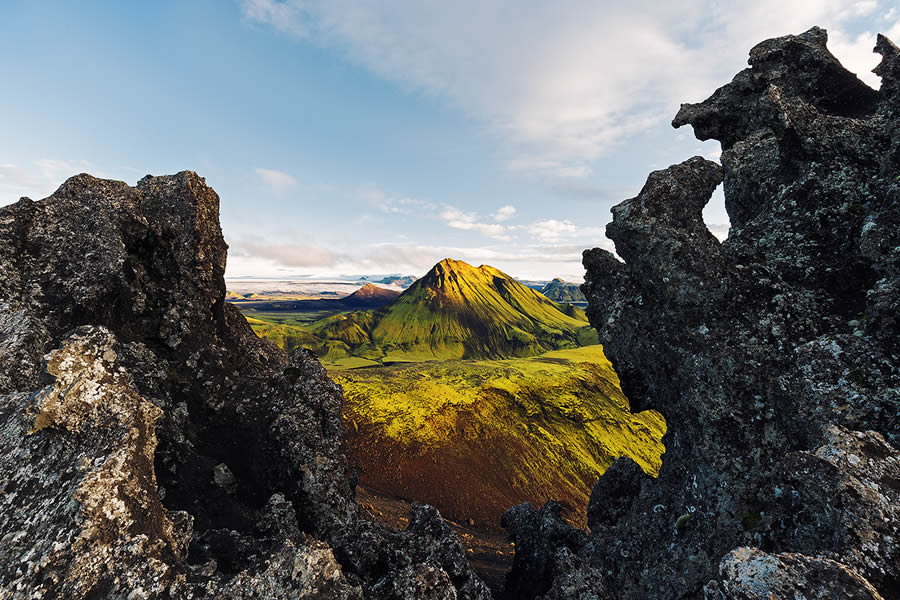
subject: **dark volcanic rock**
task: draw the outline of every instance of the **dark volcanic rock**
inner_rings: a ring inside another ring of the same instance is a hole
[[[882,596],[863,578],[843,564],[830,560],[789,553],[772,555],[753,548],[742,547],[734,550],[722,560],[719,570],[720,580],[709,583],[703,590],[705,598],[736,600],[770,600],[774,598],[805,598],[809,600],[827,600],[839,598],[852,598],[856,600],[881,600]]]
[[[310,353],[286,354],[255,336],[237,309],[224,303],[225,244],[218,223],[218,195],[192,172],[142,179],[136,187],[83,175],[71,178],[52,196],[37,203],[27,199],[0,209],[0,597],[6,598],[420,598],[426,589],[433,597],[488,598],[488,592],[469,570],[461,546],[433,509],[417,508],[407,532],[392,533],[358,516],[351,477],[340,448],[341,392]]]
[[[697,157],[650,175],[640,195],[615,207],[607,232],[624,262],[600,248],[585,252],[587,312],[635,410],[657,409],[667,418],[666,454],[657,480],[616,465],[601,480],[591,498],[591,532],[578,554],[580,579],[600,578],[616,598],[900,598],[900,280],[900,51],[885,38],[879,36],[881,91],[868,89],[826,50],[826,33],[818,27],[803,34],[765,41],[751,51],[750,66],[703,103],[682,106],[674,125],[691,124],[699,138],[722,141],[722,166]],[[528,546],[516,566],[512,587],[551,570],[554,543],[524,514],[509,526]],[[732,227],[728,239],[720,245],[703,226],[701,210],[721,180]],[[564,575],[554,572],[552,583],[541,580],[559,598],[579,598],[578,593],[559,595]]]
[[[566,559],[583,548],[586,540],[584,532],[572,526],[562,516],[563,507],[550,500],[538,511],[529,503],[524,503],[506,510],[500,524],[508,531],[510,539],[515,543],[516,551],[515,565],[507,578],[506,591],[514,598],[532,599],[548,591],[554,579],[554,575],[559,572],[558,562],[567,563]],[[560,557],[559,553],[562,548],[569,552]]]

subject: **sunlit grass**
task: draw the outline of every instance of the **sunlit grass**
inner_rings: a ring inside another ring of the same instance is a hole
[[[551,499],[573,506],[572,520],[584,526],[591,487],[617,456],[629,456],[651,475],[659,473],[666,424],[660,413],[649,411],[632,414],[617,377],[582,309],[558,305],[489,267],[476,268],[457,261],[443,261],[395,302],[380,309],[337,314],[311,322],[298,315],[257,313],[247,315],[254,332],[288,350],[304,347],[314,351],[344,392],[343,416],[346,451],[360,468],[362,482],[372,488],[437,505],[447,516],[495,525],[507,507],[527,500],[538,505]]]
[[[551,352],[536,357],[491,361],[449,361],[347,370],[331,365],[330,376],[344,387],[345,399],[343,414],[350,454],[361,464],[364,483],[437,504],[461,517],[474,513],[484,518],[497,516],[504,506],[528,500],[537,503],[550,499],[565,501],[576,509],[576,521],[582,522],[592,485],[617,456],[630,456],[650,475],[656,475],[660,467],[665,421],[655,410],[631,414],[616,375],[599,345]],[[469,470],[469,475],[446,478],[440,465],[454,471]],[[463,496],[480,499],[468,507]],[[388,465],[381,462],[385,454],[393,459]],[[463,478],[465,489],[456,489]]]

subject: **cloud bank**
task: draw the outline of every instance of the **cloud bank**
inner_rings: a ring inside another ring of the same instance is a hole
[[[748,49],[761,40],[786,33],[800,33],[816,23],[830,29],[832,51],[866,82],[877,87],[879,79],[869,72],[878,60],[871,52],[876,31],[859,31],[860,23],[875,25],[894,38],[900,37],[900,15],[888,2],[872,0],[740,0],[724,3],[717,0],[688,0],[676,3],[641,0],[627,3],[583,0],[561,4],[535,1],[462,0],[458,2],[319,0],[243,0],[244,19],[337,50],[376,75],[437,97],[485,123],[510,145],[510,169],[531,169],[552,177],[577,178],[591,174],[590,162],[604,155],[629,137],[659,124],[675,113],[680,102],[701,100],[745,64]]]
[[[391,243],[373,244],[342,252],[319,246],[307,246],[257,240],[251,241],[229,239],[228,277],[233,278],[251,276],[258,277],[287,278],[310,274],[322,277],[353,274],[402,273],[420,276],[441,259],[451,257],[476,265],[489,264],[517,277],[541,279],[551,272],[570,280],[580,281],[583,274],[580,265],[582,250],[599,244],[576,241],[558,244],[540,243],[517,245],[457,246]],[[600,246],[612,250],[612,243],[605,239]]]
[[[676,3],[642,0],[625,3],[608,0],[574,0],[563,4],[533,0],[462,0],[454,2],[319,0],[240,0],[245,22],[336,53],[376,76],[432,98],[468,116],[500,140],[506,171],[541,178],[560,198],[593,203],[620,201],[636,192],[595,178],[610,166],[602,162],[637,136],[665,128],[681,102],[699,102],[746,65],[747,51],[761,40],[821,25],[829,30],[829,47],[845,66],[874,88],[881,83],[870,71],[879,59],[871,52],[877,31],[900,40],[900,12],[891,0],[686,0]],[[417,273],[446,256],[490,263],[527,277],[530,264],[571,272],[580,271],[581,249],[601,244],[611,249],[602,227],[586,227],[551,213],[524,221],[516,207],[509,205],[481,213],[452,205],[438,206],[390,196],[374,186],[360,190],[360,198],[385,216],[411,214],[443,223],[449,229],[471,233],[472,247],[389,244],[373,244],[356,253],[320,252],[326,268],[354,272],[391,270]],[[728,233],[719,195],[704,213],[714,234],[721,239]],[[272,261],[285,248],[266,250]],[[715,161],[719,152],[702,151]]]
[[[297,182],[296,178],[289,174],[278,170],[262,168],[256,168],[255,171],[262,181],[264,185],[274,192],[280,193],[297,186]]]

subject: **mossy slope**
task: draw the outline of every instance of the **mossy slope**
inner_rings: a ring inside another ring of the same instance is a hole
[[[264,320],[248,315],[244,315],[253,330],[257,335],[274,343],[286,351],[291,352],[299,348],[318,347],[322,341],[306,331],[304,327],[297,325],[276,323],[270,320]]]
[[[337,314],[301,328],[306,336],[297,333],[294,337],[316,352],[328,363],[353,356],[385,363],[436,360],[502,358],[536,355],[551,350],[578,347],[593,339],[583,310],[563,312],[560,306],[493,267],[487,266],[473,267],[461,261],[445,259],[414,283],[392,303],[380,309]],[[284,329],[274,329],[251,321],[258,334],[278,343],[291,335]]]
[[[536,357],[489,361],[456,361],[351,370],[331,370],[330,375],[344,387],[345,399],[343,414],[347,451],[360,468],[362,482],[373,488],[435,504],[450,518],[471,519],[495,527],[504,509],[527,500],[539,505],[549,499],[562,500],[574,508],[573,519],[582,525],[591,487],[616,456],[629,456],[654,476],[660,467],[665,421],[654,411],[631,414],[616,375],[599,345],[547,353]]]
[[[558,305],[490,266],[477,267],[448,259],[440,262],[391,304],[380,309],[339,314],[310,323],[248,319],[256,332],[287,349],[306,347],[317,352],[346,395],[343,411],[346,449],[359,466],[363,484],[383,492],[437,505],[450,518],[498,527],[500,514],[508,507],[526,501],[541,504],[551,498],[573,506],[572,519],[583,526],[591,487],[616,456],[630,456],[650,474],[658,473],[665,422],[657,412],[631,413],[616,376],[581,308]]]

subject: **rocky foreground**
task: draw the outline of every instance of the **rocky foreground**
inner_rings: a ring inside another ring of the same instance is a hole
[[[727,599],[900,598],[900,175],[900,50],[879,35],[881,91],[873,91],[844,69],[826,49],[826,32],[816,28],[805,33],[762,42],[750,52],[750,66],[701,104],[683,105],[673,125],[692,125],[698,138],[722,142],[721,166],[698,157],[651,174],[639,195],[615,207],[607,232],[623,262],[602,249],[584,252],[589,316],[635,410],[656,409],[666,417],[669,429],[660,477],[653,481],[626,458],[612,465],[594,489],[588,511],[590,535],[573,529],[560,520],[553,504],[538,511],[524,504],[504,516],[518,548],[510,588],[522,598]],[[722,245],[706,229],[700,212],[722,181],[732,229]]]
[[[360,516],[353,495],[354,482],[339,447],[341,394],[314,357],[302,351],[288,355],[254,335],[236,307],[224,303],[225,244],[219,227],[217,194],[192,172],[142,179],[136,187],[83,175],[69,179],[54,195],[37,203],[26,199],[0,210],[0,576],[0,598],[455,598],[489,598],[489,592],[472,573],[459,543],[433,508],[414,505],[406,532],[393,533]]]
[[[900,348],[900,51],[885,38],[878,39],[883,85],[878,93],[864,86],[827,52],[825,31],[814,29],[800,36],[768,40],[751,51],[750,67],[702,104],[683,106],[674,124],[692,124],[699,138],[722,141],[722,166],[697,158],[652,174],[640,195],[617,206],[608,232],[624,262],[599,249],[585,253],[590,314],[635,410],[657,409],[668,418],[667,453],[658,479],[648,479],[634,463],[621,459],[599,480],[589,506],[589,535],[564,523],[558,505],[514,507],[503,518],[518,548],[507,590],[513,598],[738,598],[900,598]],[[224,302],[225,246],[218,223],[218,197],[195,173],[145,178],[133,187],[80,174],[40,203],[24,199],[0,212],[0,598],[489,598],[489,592],[473,574],[455,537],[432,508],[413,505],[407,530],[393,533],[362,517],[353,498],[354,479],[340,450],[340,393],[314,357],[301,351],[288,355],[254,336],[238,310]],[[700,211],[723,179],[732,232],[720,245],[704,227]]]

